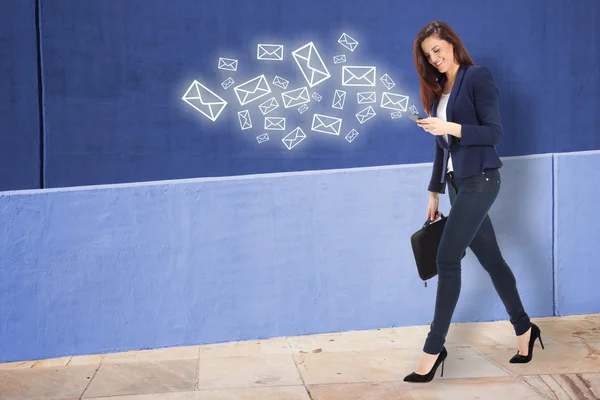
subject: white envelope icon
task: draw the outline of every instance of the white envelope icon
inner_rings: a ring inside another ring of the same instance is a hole
[[[261,75],[251,80],[234,87],[234,90],[239,102],[242,106],[247,104],[260,98],[271,93],[271,90],[266,79],[264,75]]]
[[[376,114],[372,106],[368,106],[368,107],[356,114],[356,117],[361,125],[370,119],[376,116]]]
[[[281,88],[282,89],[286,90],[289,84],[289,81],[285,79],[278,76],[275,76],[274,81],[273,79],[273,84]]]
[[[227,89],[235,83],[233,79],[230,77],[221,83],[221,85],[225,90]]]
[[[299,126],[291,132],[283,138],[282,137],[282,141],[286,147],[290,150],[294,148],[296,146],[302,141],[306,138],[306,135]]]
[[[383,84],[385,85],[388,90],[390,90],[395,86],[395,82],[390,78],[388,74],[384,74],[380,79]]]
[[[345,138],[349,143],[353,143],[351,142],[360,134],[354,129],[352,129],[345,137]]]
[[[346,92],[341,90],[336,90],[334,94],[334,98],[332,104],[332,108],[338,109],[342,110],[344,107],[346,96]]]
[[[309,93],[307,87],[303,87],[301,88],[292,90],[281,94],[285,108],[295,107],[310,102]]]
[[[241,129],[243,130],[250,129],[252,128],[252,124],[250,115],[248,110],[243,110],[238,112],[238,117]]]
[[[376,92],[360,92],[358,93],[357,94],[357,100],[358,104],[361,104],[376,103]]]
[[[257,49],[257,60],[274,61],[282,61],[284,57],[284,46],[275,44],[258,44]]]
[[[285,130],[286,123],[286,119],[282,117],[265,117],[264,124],[264,129],[267,130]]]
[[[267,133],[265,133],[256,137],[257,141],[259,144],[265,142],[269,140],[269,137]]]
[[[342,86],[376,86],[376,66],[342,66]]]
[[[397,119],[402,117],[402,115],[401,111],[393,111],[395,112],[391,112],[391,119]]]
[[[308,84],[311,88],[330,78],[331,76],[326,66],[312,41],[309,43],[293,51],[292,54],[299,68]]]
[[[341,54],[343,55],[338,55],[333,57],[333,61],[335,65],[336,64],[343,63],[347,61],[346,56],[345,54]]]
[[[238,64],[238,60],[227,58],[219,58],[218,66],[218,70],[219,69],[230,71],[237,71]]]
[[[259,105],[259,108],[262,114],[265,115],[271,112],[279,107],[279,105],[275,97],[274,97]]]
[[[333,135],[339,135],[341,130],[342,123],[342,119],[334,117],[318,114],[314,114],[311,128],[313,131],[325,133]]]
[[[405,112],[407,110],[409,97],[404,95],[395,94],[387,92],[384,92],[381,99],[380,107],[396,111],[401,111]]]
[[[307,104],[305,104],[301,105],[298,109],[298,111],[301,115],[302,114],[308,110],[308,108]]]
[[[359,43],[354,39],[345,33],[342,33],[341,37],[338,39],[338,43],[345,47],[352,52],[355,50]]]
[[[203,115],[212,121],[215,122],[226,106],[227,102],[205,86],[197,81],[195,79],[182,98],[183,100]]]

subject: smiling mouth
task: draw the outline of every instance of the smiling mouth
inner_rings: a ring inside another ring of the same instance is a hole
[[[435,64],[437,66],[435,67],[439,67],[443,64],[444,60],[442,60],[440,61]]]

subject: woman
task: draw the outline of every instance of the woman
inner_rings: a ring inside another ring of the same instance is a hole
[[[510,363],[523,363],[531,361],[534,341],[539,338],[542,345],[539,328],[531,322],[523,307],[512,271],[502,257],[488,213],[498,194],[501,181],[499,170],[502,164],[495,148],[502,136],[502,126],[498,102],[498,89],[489,68],[475,65],[460,38],[447,24],[435,20],[420,31],[414,42],[414,62],[420,77],[421,102],[429,117],[417,121],[420,127],[435,136],[435,155],[432,174],[428,187],[430,194],[427,215],[432,222],[438,219],[439,194],[448,186],[451,208],[439,246],[436,261],[438,269],[438,285],[434,316],[417,369],[403,380],[410,382],[428,382],[432,380],[439,365],[448,357],[444,344],[461,288],[461,254],[469,246],[489,276],[509,315],[517,337],[518,351]]]

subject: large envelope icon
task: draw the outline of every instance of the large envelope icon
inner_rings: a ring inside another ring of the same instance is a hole
[[[312,41],[309,43],[295,50],[291,53],[308,84],[311,88],[330,78],[331,76],[326,66]]]
[[[239,102],[242,106],[247,104],[260,98],[271,93],[271,90],[266,79],[264,75],[261,75],[251,80],[234,87],[234,90]]]
[[[259,108],[262,114],[265,115],[273,111],[279,107],[279,105],[275,97],[272,97],[272,98],[266,101],[259,105]]]
[[[342,86],[376,86],[376,66],[342,66]]]
[[[216,120],[225,108],[227,104],[227,102],[205,86],[197,81],[195,79],[182,98],[183,100],[213,122]]]
[[[409,98],[408,96],[390,93],[388,92],[384,92],[381,99],[380,107],[396,111],[401,111],[405,112],[407,110]]]
[[[267,130],[285,130],[286,122],[286,118],[280,117],[265,117],[264,122],[264,129]]]
[[[290,150],[294,148],[296,146],[302,141],[306,138],[306,135],[299,126],[291,132],[283,138],[282,137],[282,141],[286,147]]]
[[[284,56],[284,45],[268,44],[258,44],[257,49],[257,60],[275,61],[279,61],[283,60]]]
[[[310,102],[309,93],[306,87],[301,88],[292,90],[281,94],[285,109],[286,108],[295,107]]]
[[[335,135],[339,135],[341,131],[342,119],[319,114],[314,114],[311,129],[315,131]]]

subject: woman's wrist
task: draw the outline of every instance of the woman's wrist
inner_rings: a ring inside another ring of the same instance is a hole
[[[449,134],[458,138],[461,138],[462,136],[462,126],[459,124],[452,122],[448,122],[448,134]]]

